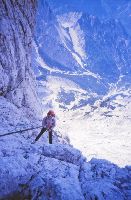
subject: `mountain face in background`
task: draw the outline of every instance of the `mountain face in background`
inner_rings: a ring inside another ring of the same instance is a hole
[[[63,1],[55,0],[50,0],[48,1],[51,7],[55,12],[55,13],[61,15],[59,14],[66,13],[68,9],[68,11],[79,12],[89,13],[89,15],[93,15],[105,21],[108,19],[118,19],[122,24],[129,34],[131,34],[131,30],[130,25],[131,21],[130,16],[130,11],[131,7],[130,0],[115,0],[117,1],[109,0],[111,1],[105,0],[93,0],[95,1],[87,0],[79,0],[81,1],[75,0],[70,1],[68,0],[61,0]]]
[[[131,105],[131,64],[130,57],[131,53],[130,22],[130,1],[120,0],[122,1],[101,1],[103,0],[93,1],[89,0],[85,1],[70,1],[66,0],[60,1],[54,0],[44,1],[40,0],[38,4],[35,33],[33,56],[33,66],[38,82],[38,92],[42,102],[44,113],[51,107],[55,110],[59,119],[57,126],[61,133],[65,132],[68,133],[72,144],[83,152],[86,157],[95,157],[106,158],[122,166],[130,162],[130,145],[128,141],[130,140],[129,131],[131,128],[130,124],[131,115],[130,111]],[[122,151],[117,151],[118,147]]]
[[[127,89],[131,83],[130,79],[131,71],[130,58],[129,56],[131,52],[130,43],[130,36],[129,31],[126,31],[126,25],[122,23],[124,19],[124,16],[119,14],[123,7],[127,10],[125,15],[129,19],[130,1],[121,1],[119,6],[117,0],[113,5],[113,2],[108,3],[108,1],[80,1],[78,4],[78,1],[61,1],[63,2],[49,0],[48,4],[46,1],[39,1],[39,5],[37,14],[37,18],[35,40],[38,55],[36,57],[37,62],[34,65],[40,73],[37,78],[42,81],[42,75],[49,74],[58,77],[62,77],[72,81],[88,92],[93,99],[92,96],[100,98],[100,96],[106,95],[114,88],[120,90],[121,87]],[[95,8],[98,4],[98,8],[96,13],[94,13]]]

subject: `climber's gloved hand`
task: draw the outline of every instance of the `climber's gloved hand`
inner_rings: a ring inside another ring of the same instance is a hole
[[[52,126],[48,127],[48,131],[52,131],[52,127],[50,127]]]

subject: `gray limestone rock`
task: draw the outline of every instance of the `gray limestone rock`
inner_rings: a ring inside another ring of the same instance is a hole
[[[35,0],[29,0],[28,2],[19,0],[20,1],[5,0],[1,0],[0,3],[1,22],[0,37],[0,45],[1,49],[0,54],[0,95],[8,99],[19,108],[23,108],[26,107],[26,113],[30,115],[34,116],[34,114],[40,114],[40,109],[39,100],[36,93],[36,87],[35,78],[31,68],[32,41],[33,31],[34,26],[35,22],[36,2]]]

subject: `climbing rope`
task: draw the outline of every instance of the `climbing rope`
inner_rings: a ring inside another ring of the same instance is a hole
[[[4,134],[0,134],[0,138],[1,137],[9,135],[13,135],[12,134],[24,132],[30,130],[41,128],[43,126],[38,126],[40,127],[34,127],[26,129],[13,132],[9,132]]]

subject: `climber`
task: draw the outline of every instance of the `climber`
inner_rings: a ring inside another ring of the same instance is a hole
[[[49,110],[49,112],[48,112],[46,117],[44,117],[42,123],[42,127],[41,131],[38,135],[35,140],[36,141],[40,138],[45,131],[48,131],[49,135],[49,143],[52,144],[52,131],[56,124],[55,115],[55,114],[53,110]]]

